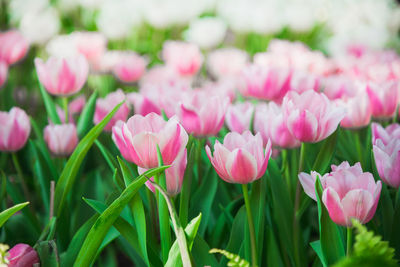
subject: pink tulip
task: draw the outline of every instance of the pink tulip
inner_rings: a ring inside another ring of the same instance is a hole
[[[259,65],[252,65],[243,69],[242,76],[242,83],[239,87],[240,92],[247,97],[252,97],[260,99],[267,100],[281,101],[285,94],[289,91],[290,87],[291,72],[287,69],[276,69],[258,66]]]
[[[244,102],[243,103],[239,103],[229,106],[226,115],[225,121],[227,125],[230,130],[235,132],[242,133],[247,130],[250,130],[250,125],[254,112],[255,109],[251,102]]]
[[[44,130],[44,138],[51,153],[57,156],[69,156],[74,150],[78,143],[78,138],[75,124],[69,123],[70,124],[52,125],[47,125]]]
[[[197,73],[201,66],[203,62],[203,56],[198,46],[194,44],[178,41],[166,41],[163,46],[162,57],[165,61],[166,65],[176,70],[180,75],[185,76],[191,76]]]
[[[124,92],[120,89],[116,91],[108,94],[105,98],[101,98],[97,99],[95,112],[93,120],[95,125],[96,124],[100,123],[103,118],[110,112],[120,103],[125,100],[125,96]],[[119,109],[114,115],[104,129],[106,131],[111,131],[113,127],[118,120],[126,121],[129,114],[130,110],[127,104],[123,103]]]
[[[79,96],[68,104],[68,112],[69,116],[68,121],[74,123],[74,115],[77,114],[81,113],[86,102],[86,100],[84,96]],[[65,110],[58,106],[56,106],[56,110],[59,117],[62,123],[65,123]]]
[[[299,71],[295,71],[292,75],[290,82],[290,90],[295,91],[298,93],[301,93],[306,91],[309,90],[319,91],[320,85],[319,77],[313,74],[305,72]]]
[[[249,58],[248,54],[244,51],[239,49],[233,48],[223,48],[214,51],[209,54],[207,61],[207,66],[210,71],[212,75],[219,79],[225,77],[233,77],[239,74],[244,67],[248,64]],[[226,63],[229,62],[229,64]]]
[[[145,72],[147,63],[145,59],[133,52],[125,52],[123,56],[113,67],[113,74],[121,81],[127,83],[137,82]]]
[[[0,112],[0,151],[12,152],[17,151],[24,147],[26,143],[30,133],[31,127],[29,119],[25,111],[17,107],[13,107],[9,112]]]
[[[343,107],[338,106],[327,98],[324,94],[310,90],[300,94],[293,92],[289,92],[284,98],[282,107],[284,113],[284,117],[287,127],[294,137],[302,142],[309,142],[313,143],[318,142],[326,138],[334,132],[338,125],[345,115],[345,111]]]
[[[182,103],[180,104],[180,108],[177,114],[183,126],[188,133],[192,133],[196,136],[212,136],[217,134],[223,126],[225,115],[229,102],[229,98],[222,98],[218,96],[210,96],[204,92],[200,91],[194,91],[186,94],[187,99],[183,99]]]
[[[158,105],[154,102],[148,97],[142,94],[133,92],[127,95],[127,99],[134,107],[134,112],[135,114],[139,114],[144,116],[148,114],[153,112],[159,115],[161,114],[161,111]]]
[[[326,77],[322,80],[323,86],[323,91],[326,96],[330,99],[336,99],[346,97],[351,97],[355,96],[355,92],[357,91],[357,83],[352,79],[344,75],[333,75]]]
[[[190,86],[194,77],[188,76],[181,76],[176,70],[169,66],[158,65],[152,68],[147,71],[143,76],[140,81],[140,87],[164,86]]]
[[[169,165],[174,161],[181,151],[185,149],[188,139],[187,133],[174,117],[166,121],[160,116],[154,113],[151,113],[145,116],[139,115],[134,115],[125,123],[118,122],[113,128],[112,133],[112,137],[124,158],[142,168],[148,169],[153,168],[158,166],[157,149],[158,144],[164,164]]]
[[[72,41],[73,39],[74,46],[78,53],[84,55],[87,60],[94,69],[96,69],[100,63],[102,56],[106,52],[107,48],[107,40],[104,35],[98,32],[74,32],[70,34]]]
[[[393,124],[383,129],[383,127],[378,124],[373,123],[372,127],[373,139],[373,147],[374,157],[376,165],[380,178],[387,184],[397,189],[400,185],[400,124]]]
[[[185,171],[187,164],[187,149],[183,149],[178,155],[169,168],[165,170],[166,183],[167,189],[168,194],[173,196],[178,194],[181,190],[182,185]],[[155,192],[155,188],[148,180],[145,185],[153,192]],[[138,167],[139,174],[144,173],[147,169],[142,168]],[[149,178],[154,181],[153,177]]]
[[[332,172],[328,173],[321,177],[319,173],[312,171],[311,175],[303,172],[299,174],[299,178],[304,190],[307,195],[316,200],[315,189],[315,184],[317,176],[319,175],[323,189],[322,201],[327,209],[332,220],[337,224],[350,227],[352,218],[356,219],[364,224],[370,221],[374,215],[378,204],[382,185],[381,181],[375,182],[373,175],[368,172],[363,172],[360,163],[356,163],[354,166],[350,166],[348,162],[342,162],[339,166],[332,165]]]
[[[386,82],[381,84],[369,83],[367,86],[367,92],[371,103],[372,111],[372,116],[376,118],[389,118],[393,117],[396,111],[399,98],[398,94],[399,90],[399,84],[396,82]]]
[[[4,85],[7,79],[8,73],[8,68],[7,64],[3,61],[0,60],[0,88]]]
[[[23,37],[21,33],[15,30],[12,30],[4,32],[0,32],[0,61],[5,61],[9,66],[19,61],[24,58],[27,53],[29,46],[28,41]]]
[[[292,148],[300,146],[300,142],[293,136],[287,127],[283,115],[282,108],[273,102],[269,102],[268,104],[264,103],[257,105],[254,117],[254,131],[260,133],[262,137],[265,145],[270,139],[273,147],[288,148]]]
[[[89,68],[87,61],[81,54],[70,58],[62,58],[50,57],[45,64],[42,59],[36,58],[35,63],[38,76],[40,81],[48,92],[51,94],[61,96],[66,96],[74,94],[81,90],[87,79]]]
[[[35,264],[39,264],[40,262],[37,252],[31,247],[27,244],[19,243],[9,250],[8,253],[7,259],[9,262],[8,266],[11,267],[31,267]]]
[[[206,145],[206,152],[214,168],[220,177],[227,182],[232,183],[247,184],[262,177],[266,170],[271,153],[271,145],[268,141],[264,152],[263,142],[260,134],[253,135],[248,131],[246,131],[242,134],[231,132],[226,135],[222,144],[217,140],[214,146],[214,152],[212,156],[210,147]]]

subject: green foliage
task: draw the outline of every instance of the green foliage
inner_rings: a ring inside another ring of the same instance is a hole
[[[227,258],[229,259],[227,266],[234,267],[250,267],[250,263],[243,259],[238,255],[228,252],[229,251],[214,248],[209,251],[211,253],[219,253],[223,255]]]
[[[8,209],[1,212],[0,215],[0,227],[14,214],[29,204],[29,202],[25,202],[25,203],[18,204]]]

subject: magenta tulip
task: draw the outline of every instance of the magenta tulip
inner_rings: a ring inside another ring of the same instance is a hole
[[[144,73],[146,69],[147,61],[142,57],[133,52],[125,52],[117,63],[113,67],[113,74],[121,81],[127,83],[131,83],[135,82],[141,78]]]
[[[153,168],[158,166],[157,145],[159,146],[164,164],[168,165],[172,163],[183,149],[184,150],[188,141],[188,136],[185,130],[178,122],[175,117],[171,118],[167,121],[155,113],[151,113],[145,116],[139,115],[132,116],[126,123],[118,122],[113,128],[112,138],[119,149],[123,157],[129,161],[134,163],[142,168],[148,169]]]
[[[26,143],[30,133],[31,127],[29,119],[25,111],[17,107],[13,107],[9,112],[0,112],[0,151],[13,152],[17,151],[24,147]]]
[[[0,60],[0,88],[4,85],[7,79],[8,73],[8,68],[7,64],[3,61]]]
[[[322,93],[318,93],[312,90],[310,90],[300,94],[292,91],[285,96],[282,107],[283,109],[285,121],[288,128],[294,137],[302,142],[309,142],[313,143],[318,142],[326,138],[334,132],[342,119],[345,115],[345,109],[332,102]]]
[[[273,147],[286,148],[292,148],[300,146],[300,141],[295,138],[291,133],[287,127],[283,115],[282,108],[273,102],[269,102],[268,104],[264,103],[257,105],[254,117],[254,131],[260,133],[263,139],[265,145],[270,139]]]
[[[217,140],[214,146],[214,153],[212,154],[209,146],[206,146],[206,152],[214,168],[220,177],[227,182],[232,183],[247,184],[262,177],[266,170],[271,153],[271,145],[268,141],[264,152],[263,142],[260,134],[253,135],[248,131],[246,131],[242,134],[231,132],[226,135],[222,144]]]
[[[178,41],[166,41],[163,46],[162,57],[167,65],[177,71],[180,75],[185,76],[191,76],[197,73],[201,66],[203,62],[203,56],[198,46],[195,45],[195,44]]]
[[[20,243],[19,243],[9,250],[8,253],[7,259],[9,262],[8,266],[11,267],[31,267],[35,265],[33,264],[39,264],[40,262],[37,252],[30,246],[26,244]]]
[[[50,57],[45,64],[42,59],[36,58],[35,63],[36,68],[39,79],[47,91],[51,94],[59,96],[66,96],[74,94],[81,90],[86,81],[88,76],[89,66],[86,59],[81,55],[65,58]]]
[[[254,112],[255,109],[252,103],[248,102],[242,102],[244,103],[239,103],[229,106],[226,114],[225,121],[227,125],[230,130],[235,132],[242,133],[247,130],[250,130],[250,125]]]
[[[371,103],[372,111],[372,116],[376,118],[389,118],[393,117],[396,111],[398,103],[399,97],[399,84],[396,82],[385,82],[380,84],[370,83],[367,86],[367,92]]]
[[[93,120],[95,124],[100,123],[103,118],[110,112],[120,103],[125,100],[125,96],[124,92],[120,89],[116,91],[108,94],[105,98],[101,98],[97,99],[95,112]],[[106,131],[111,131],[113,127],[118,120],[126,121],[129,114],[130,110],[127,104],[123,103],[119,109],[114,115],[104,129]]]
[[[348,162],[342,162],[339,166],[332,165],[332,172],[328,173],[321,177],[319,173],[312,171],[311,175],[303,172],[299,174],[299,178],[304,190],[307,195],[316,200],[315,189],[316,179],[319,175],[323,189],[322,201],[327,209],[332,220],[337,224],[350,227],[352,218],[356,219],[364,224],[370,221],[374,215],[378,204],[382,185],[381,181],[375,182],[373,175],[368,172],[363,172],[360,163],[356,163],[354,166],[350,166]]]
[[[0,61],[4,61],[7,65],[11,65],[19,61],[24,58],[27,53],[29,46],[28,41],[24,38],[20,32],[13,30],[4,32],[0,32]]]
[[[53,155],[58,156],[69,156],[74,150],[78,143],[78,139],[76,127],[74,124],[70,123],[69,124],[53,125],[47,125],[44,130],[44,139],[46,142],[49,149]]]

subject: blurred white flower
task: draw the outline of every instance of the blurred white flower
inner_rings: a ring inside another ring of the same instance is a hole
[[[196,44],[200,47],[206,49],[211,48],[216,46],[222,42],[226,34],[227,26],[223,20],[219,18],[215,17],[206,17],[204,18],[200,18],[195,20],[191,22],[188,29],[184,34],[187,41],[192,42]]]
[[[249,55],[245,51],[235,48],[223,48],[211,52],[207,59],[207,67],[211,74],[215,77],[219,79],[226,77],[231,78],[237,76],[242,70],[249,62]]]
[[[318,19],[318,9],[321,1],[309,0],[292,0],[287,3],[284,9],[285,15],[285,19],[287,24],[290,29],[296,32],[306,32],[312,29],[316,23]]]
[[[28,13],[24,15],[21,21],[20,26],[20,30],[23,35],[27,38],[29,42],[36,44],[42,44],[46,42],[55,35],[57,34],[60,28],[60,22],[59,15],[54,8],[49,7],[45,9],[37,12]]]
[[[9,1],[9,13],[11,21],[13,24],[17,24],[22,18],[24,16],[29,13],[36,13],[44,9],[50,5],[49,0],[11,0],[13,1]]]

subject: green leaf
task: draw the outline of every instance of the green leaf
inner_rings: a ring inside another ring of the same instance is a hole
[[[321,148],[313,165],[312,170],[316,171],[320,173],[325,173],[329,167],[330,164],[332,160],[336,147],[337,138],[339,130],[336,130],[334,133],[325,140]]]
[[[316,240],[318,241],[311,242],[310,245],[316,253],[321,262],[324,267],[326,267],[328,266],[325,259],[322,251],[321,244],[320,240]]]
[[[239,256],[237,255],[224,250],[214,248],[210,250],[210,253],[219,253],[223,255],[227,258],[229,259],[228,266],[237,267],[250,267],[250,263],[243,259]]]
[[[185,232],[187,240],[187,244],[190,252],[192,248],[194,240],[197,234],[197,232],[199,228],[202,216],[201,212],[197,217],[192,220],[185,228]],[[171,247],[170,252],[169,250],[168,260],[165,265],[165,267],[177,267],[182,266],[182,261],[178,243],[176,240]]]
[[[78,171],[83,160],[96,138],[99,136],[103,129],[124,102],[121,102],[97,125],[93,127],[85,137],[81,140],[71,156],[67,162],[56,185],[55,192],[54,206],[57,217],[60,217],[66,198],[70,191],[75,181]]]
[[[35,249],[38,254],[40,261],[40,266],[47,267],[56,267],[60,266],[57,248],[57,246],[54,240],[50,240],[52,241],[43,241],[39,242]]]
[[[25,203],[21,203],[14,206],[1,212],[0,215],[0,227],[13,215],[20,210],[29,204],[29,202],[23,202]]]
[[[61,121],[56,111],[56,107],[53,101],[38,79],[39,87],[41,95],[42,96],[46,111],[47,111],[47,114],[51,121],[55,124],[61,124]]]
[[[117,199],[101,214],[92,227],[86,238],[84,243],[80,251],[74,266],[89,266],[92,262],[100,246],[102,241],[111,227],[117,219],[125,206],[127,205],[132,198],[144,184],[147,180],[146,176],[147,177],[151,177],[165,170],[168,166],[163,166],[147,171],[141,175],[125,189]]]
[[[150,265],[147,252],[146,227],[146,222],[145,213],[142,200],[139,194],[136,194],[130,204],[131,210],[135,221],[136,231],[137,231],[140,244],[140,247],[146,263],[148,265]]]
[[[5,173],[1,170],[0,171],[0,180],[1,178],[0,184],[1,182],[0,187],[0,204],[1,206],[4,198],[5,198],[7,191],[7,186],[6,188],[7,181]]]
[[[345,256],[345,251],[343,241],[338,226],[330,219],[329,214],[322,202],[322,195],[323,189],[319,178],[318,177],[315,186],[318,208],[319,227],[321,248],[323,255],[327,265],[333,264]]]
[[[209,253],[210,249],[209,245],[208,245],[200,235],[197,235],[195,238],[192,249],[191,253],[194,260],[195,266],[209,266],[216,267],[220,266],[220,265],[216,259],[215,256]]]
[[[78,120],[77,125],[77,133],[79,138],[83,137],[89,130],[90,128],[93,124],[93,117],[95,110],[98,93],[94,92],[90,97],[85,106]]]

